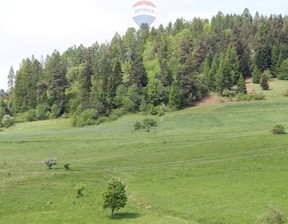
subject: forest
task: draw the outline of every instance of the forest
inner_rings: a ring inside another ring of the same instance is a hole
[[[0,120],[3,127],[7,120],[28,121],[51,119],[62,117],[70,117],[74,126],[79,126],[96,124],[108,118],[113,120],[126,113],[141,111],[155,115],[161,115],[166,111],[177,110],[194,105],[211,91],[223,96],[227,96],[231,94],[232,87],[243,85],[243,80],[252,77],[253,83],[259,83],[273,77],[283,80],[288,80],[288,16],[273,15],[269,17],[261,16],[257,12],[253,17],[246,8],[241,15],[219,13],[210,20],[198,18],[188,21],[178,18],[174,23],[170,22],[165,28],[161,24],[157,29],[144,27],[140,29],[128,28],[123,36],[116,33],[110,42],[99,44],[95,42],[91,47],[77,46],[71,47],[61,54],[56,50],[50,55],[37,59],[33,57],[25,59],[21,62],[20,69],[15,72],[12,66],[8,75],[8,92],[1,90],[0,107]],[[241,94],[246,94],[246,88],[237,88]]]

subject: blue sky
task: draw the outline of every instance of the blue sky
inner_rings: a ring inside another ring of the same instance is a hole
[[[137,28],[137,26],[132,19],[132,5],[138,1],[130,0],[121,1],[117,0],[14,0],[0,1],[0,88],[7,89],[7,77],[10,67],[13,66],[15,70],[19,69],[19,65],[23,59],[34,55],[38,60],[42,54],[44,57],[55,49],[59,50],[61,53],[71,46],[82,44],[85,46],[89,46],[96,42],[102,43],[110,40],[116,32],[123,35],[129,26]],[[281,0],[268,1],[266,0],[241,0],[237,1],[213,0],[151,0],[157,7],[157,18],[154,24],[157,28],[160,24],[167,25],[169,21],[173,22],[178,18],[182,17],[187,20],[191,20],[195,17],[210,18],[215,15],[220,11],[226,14],[234,13],[241,14],[246,7],[254,17],[256,11],[264,15],[277,14],[288,15],[288,6],[287,1]]]

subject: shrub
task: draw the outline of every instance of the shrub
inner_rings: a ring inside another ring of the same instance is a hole
[[[276,125],[272,130],[273,134],[285,134],[285,127],[282,125]]]
[[[4,115],[3,119],[2,117],[2,122],[1,122],[3,127],[8,128],[14,125],[15,123],[15,119],[9,115]]]
[[[236,101],[244,101],[259,100],[264,100],[265,98],[265,96],[261,93],[257,93],[259,94],[246,94],[248,95],[242,94],[237,94],[236,97]]]
[[[43,161],[45,162],[42,163],[46,164],[49,169],[51,169],[53,165],[57,165],[56,159],[54,158],[49,158]]]
[[[264,100],[265,99],[265,95],[261,93],[256,94],[252,95],[254,100]]]
[[[49,117],[50,119],[54,119],[59,117],[61,113],[61,111],[59,105],[58,106],[55,102],[55,105],[54,103],[51,109],[51,113]]]
[[[123,107],[122,107],[120,108],[119,108],[112,110],[111,115],[113,115],[117,117],[118,118],[124,115],[125,113],[125,111]]]
[[[155,120],[148,118],[144,119],[142,122],[136,121],[136,123],[134,125],[134,129],[136,130],[140,130],[142,128],[147,130],[147,132],[149,132],[151,127],[155,127],[157,126],[157,122]]]
[[[44,120],[48,118],[47,115],[47,105],[43,104],[39,104],[36,109],[36,110],[35,114],[37,119],[40,120]]]
[[[222,93],[222,96],[227,97],[233,97],[234,96],[234,92],[228,89],[224,89]]]
[[[71,117],[71,122],[73,127],[82,127],[88,125],[93,125],[97,124],[98,112],[97,110],[93,109],[87,109],[82,112],[80,116],[75,115]]]
[[[155,127],[157,126],[157,122],[155,120],[148,118],[147,118],[142,121],[143,125],[143,126],[141,127],[146,128],[147,132],[149,132],[151,127]]]
[[[80,198],[78,197],[83,197],[83,193],[82,193],[85,189],[85,185],[81,184],[78,184],[75,189],[77,192],[77,197]]]
[[[155,105],[151,105],[150,111],[151,115],[157,115],[159,111],[159,108],[154,106]]]
[[[81,117],[85,120],[97,120],[98,116],[98,111],[94,109],[88,109],[86,110],[81,113]]]
[[[72,165],[68,163],[65,164],[64,165],[64,169],[69,170],[71,168],[68,166]]]
[[[141,123],[142,122],[136,121],[136,123],[134,125],[134,129],[136,130],[140,130],[142,126]]]
[[[38,120],[37,119],[36,114],[36,110],[35,109],[32,109],[28,110],[25,114],[25,121],[30,122]]]
[[[270,212],[266,213],[259,217],[256,223],[257,224],[283,224],[285,223],[285,219],[282,213],[279,209],[274,207],[275,206],[270,206]]]
[[[165,111],[161,109],[158,111],[158,116],[164,116],[165,115]]]

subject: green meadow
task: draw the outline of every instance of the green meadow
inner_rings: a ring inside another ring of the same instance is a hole
[[[288,130],[288,98],[282,95],[288,87],[287,82],[274,80],[271,84],[271,90],[263,92],[267,99],[261,101],[239,102],[230,102],[191,108],[167,114],[162,117],[152,117],[158,122],[158,127],[151,129],[149,133],[144,130],[134,131],[134,122],[144,120],[147,116],[140,114],[127,115],[115,121],[83,128],[72,128],[69,119],[62,119],[18,124],[0,133],[0,223],[11,224],[65,223],[69,224],[118,223],[167,224],[171,223],[234,224],[256,223],[257,218],[269,210],[270,204],[279,208],[288,220],[288,135],[273,135],[271,129],[277,124],[283,124]],[[110,211],[102,209],[102,194],[106,184],[112,177],[120,177],[127,185],[128,201],[126,207],[116,212],[114,220],[110,218]],[[57,164],[50,169],[42,162],[49,157],[57,158]],[[79,183],[86,186],[82,198],[77,198],[75,188]],[[71,170],[66,171],[63,167],[65,163],[70,163]],[[259,91],[259,85],[253,85],[255,92]]]

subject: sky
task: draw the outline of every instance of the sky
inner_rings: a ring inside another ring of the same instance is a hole
[[[37,60],[42,56],[50,55],[55,49],[62,53],[70,47],[82,44],[87,48],[97,41],[99,44],[109,42],[117,31],[122,36],[129,27],[139,28],[132,18],[132,6],[138,1],[136,0],[42,0],[0,0],[0,89],[7,90],[7,76],[11,67],[16,71],[23,59],[29,58],[33,55]],[[206,18],[210,19],[220,11],[225,14],[241,14],[246,7],[254,17],[257,10],[260,15],[268,16],[272,14],[277,14],[288,15],[288,7],[287,0],[211,0],[149,0],[157,6],[157,19],[153,24],[156,28],[162,23],[165,27],[170,21],[175,22],[177,18],[183,18],[186,20],[191,20],[195,17]]]

